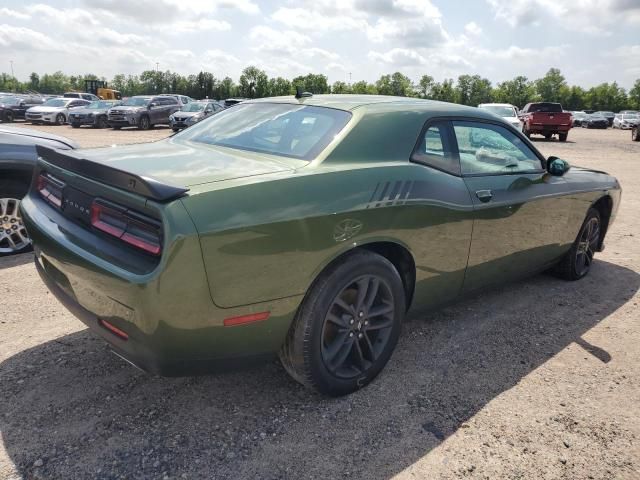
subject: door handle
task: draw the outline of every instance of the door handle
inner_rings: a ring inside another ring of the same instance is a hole
[[[488,202],[492,199],[493,195],[491,190],[479,190],[475,192],[477,197],[481,202]]]

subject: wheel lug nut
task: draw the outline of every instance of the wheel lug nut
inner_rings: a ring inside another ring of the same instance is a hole
[[[364,314],[363,312],[359,312],[358,316],[361,318],[365,315]]]
[[[352,317],[349,322],[349,324],[353,325],[354,324],[354,320]]]
[[[370,323],[367,321],[365,321],[364,324],[366,326]]]
[[[363,334],[361,333],[359,333],[358,338],[361,338],[359,339],[363,338]]]
[[[349,337],[353,337],[354,335],[354,333],[352,332],[350,332]]]

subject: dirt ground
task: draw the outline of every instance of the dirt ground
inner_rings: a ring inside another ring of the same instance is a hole
[[[203,479],[333,479],[337,478],[398,479],[640,479],[640,244],[640,143],[631,143],[629,132],[574,129],[567,143],[535,141],[545,155],[557,154],[575,164],[606,170],[617,176],[625,190],[618,218],[588,277],[572,284],[544,275],[489,291],[407,323],[396,351],[385,371],[368,387],[346,398],[326,399],[306,390],[290,379],[276,360],[247,371],[211,376],[167,379],[146,375],[111,354],[103,342],[90,333],[49,294],[37,276],[29,254],[0,260],[0,479],[37,478],[66,479]],[[167,128],[145,132],[76,130],[66,127],[39,127],[76,138],[83,146],[153,140],[172,133]]]

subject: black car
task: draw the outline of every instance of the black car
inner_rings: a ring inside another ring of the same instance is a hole
[[[96,128],[108,128],[107,113],[109,109],[121,104],[122,102],[118,100],[98,100],[92,102],[87,106],[75,109],[69,113],[69,122],[72,128],[78,128],[82,125],[89,125]]]
[[[593,114],[598,114],[601,116],[606,118],[608,122],[608,127],[612,127],[615,116],[614,112],[606,111],[598,111]]]
[[[10,123],[18,119],[24,119],[26,110],[31,107],[44,103],[45,99],[39,96],[31,95],[16,95],[14,96],[4,96],[0,98],[0,121]]]
[[[603,116],[598,112],[596,112],[585,117],[581,122],[581,126],[584,128],[595,128],[606,129],[610,126],[607,118]]]
[[[27,192],[37,160],[36,146],[40,145],[63,150],[77,149],[77,143],[60,136],[29,129],[9,127],[0,127],[0,256],[23,252],[30,249],[31,243],[23,224],[19,209],[19,205],[21,200]]]
[[[196,101],[186,104],[178,111],[172,114],[169,118],[171,127],[175,132],[188,127],[225,109],[224,107],[214,100],[204,100],[202,101]]]

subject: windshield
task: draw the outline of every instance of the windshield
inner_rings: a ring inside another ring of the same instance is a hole
[[[637,119],[639,118],[638,114],[624,114],[623,116],[622,114],[622,119],[625,120],[633,119]]]
[[[11,105],[15,105],[19,104],[20,100],[20,99],[16,97],[12,97],[8,96],[10,97],[0,97],[0,104]]]
[[[532,104],[529,108],[528,112],[548,112],[559,113],[563,111],[561,105],[558,103],[539,103],[537,104]]]
[[[150,102],[150,98],[146,97],[131,97],[126,100],[121,104],[124,106],[145,106]]]
[[[192,102],[185,105],[181,108],[181,111],[188,112],[196,112],[203,111],[205,107],[205,104]]]
[[[517,116],[514,108],[509,106],[485,105],[481,105],[479,108],[487,110],[496,115],[502,117],[513,117]]]
[[[50,99],[46,101],[43,105],[43,106],[54,107],[63,107],[70,103],[73,99],[67,99],[53,98],[55,99]]]
[[[597,114],[601,116],[609,116],[613,117],[616,115],[612,112],[602,111],[598,111],[600,112],[595,112],[595,114]]]
[[[91,109],[107,109],[115,105],[116,103],[117,102],[109,101],[94,101],[92,102],[86,106],[86,108]]]
[[[256,103],[254,104],[240,104],[211,117],[182,132],[174,137],[191,141],[239,149],[310,160],[320,153],[342,129],[351,117],[351,113],[341,110],[321,107],[271,103]]]

